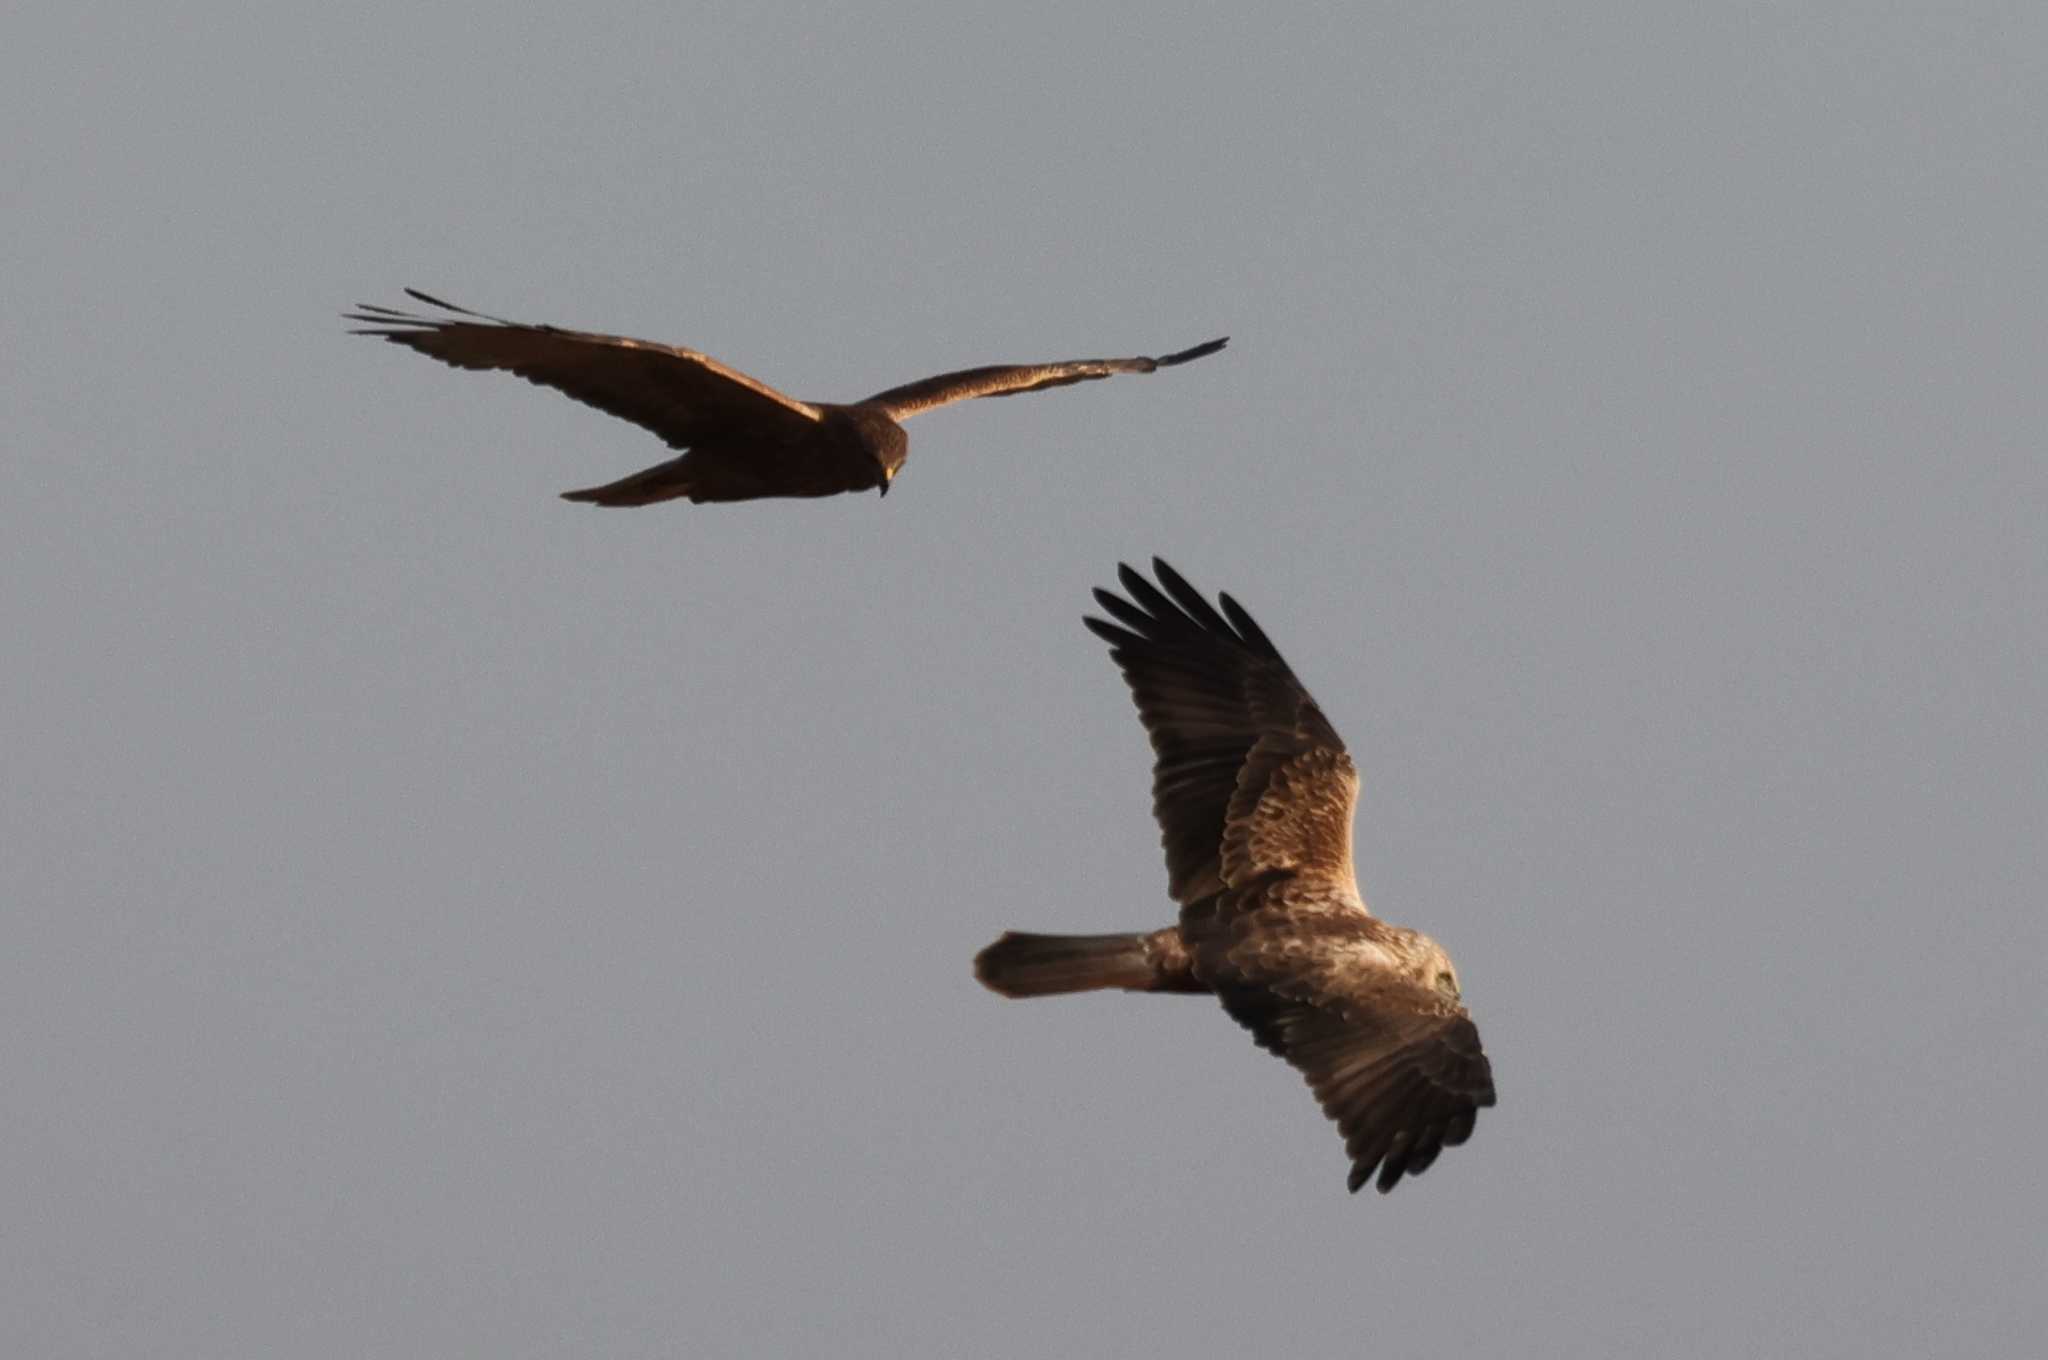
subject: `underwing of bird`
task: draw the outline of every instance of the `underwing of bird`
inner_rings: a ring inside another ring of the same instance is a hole
[[[1478,1110],[1496,1103],[1491,1071],[1447,953],[1427,935],[1374,918],[1358,890],[1350,849],[1358,776],[1341,739],[1259,626],[1227,593],[1213,605],[1165,562],[1153,559],[1157,585],[1126,565],[1118,570],[1124,594],[1093,592],[1108,619],[1089,617],[1085,624],[1107,643],[1131,690],[1155,753],[1154,800],[1178,922],[1152,932],[1082,935],[1007,933],[976,956],[976,977],[1005,997],[1030,997],[1098,990],[1213,994],[1260,1046],[1297,1067],[1346,1142],[1352,1192],[1372,1180],[1383,1194],[1471,1135]]]
[[[364,303],[344,318],[362,324],[351,333],[382,337],[459,368],[507,371],[638,425],[683,453],[675,458],[603,486],[562,493],[569,500],[619,508],[679,499],[705,503],[775,497],[813,497],[874,489],[885,495],[907,456],[907,439],[900,422],[918,413],[977,397],[1002,396],[1179,365],[1223,349],[1227,336],[1164,356],[1077,360],[974,368],[922,378],[849,404],[797,401],[699,351],[631,338],[515,322],[476,313],[408,287],[407,295],[447,315],[422,315]]]

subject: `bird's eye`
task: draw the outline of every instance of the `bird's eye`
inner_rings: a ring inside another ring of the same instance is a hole
[[[1437,974],[1435,980],[1436,987],[1450,997],[1455,998],[1460,994],[1455,978],[1451,973],[1444,971]]]

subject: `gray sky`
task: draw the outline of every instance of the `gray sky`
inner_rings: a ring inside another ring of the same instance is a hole
[[[1433,1356],[2011,1355],[2042,1334],[2048,594],[2043,344],[2048,12],[2035,5],[1737,7],[1687,19],[1638,5],[1216,13],[1098,4],[548,9],[34,4],[7,24],[0,598],[12,659],[0,684],[0,1024],[0,1351],[45,1356],[1321,1353]],[[972,981],[970,957],[1002,928],[1141,929],[1169,921],[1142,732],[1104,649],[1079,626],[1089,587],[1155,552],[1254,611],[1346,736],[1365,773],[1358,852],[1368,900],[1454,952],[1501,1089],[1470,1143],[1389,1197],[1345,1195],[1343,1149],[1299,1079],[1198,997],[1003,1002]],[[664,457],[654,439],[551,394],[346,337],[336,311],[412,283],[491,311],[696,345],[800,397],[848,399],[943,367],[1234,342],[1200,366],[921,417],[892,497],[608,513],[554,498]]]

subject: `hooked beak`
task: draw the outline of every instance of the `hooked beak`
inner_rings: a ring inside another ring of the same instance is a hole
[[[885,475],[885,479],[881,484],[879,488],[879,495],[885,498],[889,491],[891,482]]]

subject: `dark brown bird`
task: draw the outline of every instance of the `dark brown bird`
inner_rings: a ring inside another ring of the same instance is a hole
[[[679,498],[700,502],[819,496],[876,489],[885,495],[906,458],[907,438],[899,422],[921,412],[971,398],[1007,395],[1181,364],[1223,349],[1227,336],[1170,355],[982,367],[938,375],[889,389],[849,405],[796,400],[697,351],[635,339],[520,323],[482,315],[408,288],[409,297],[452,314],[454,319],[418,315],[364,303],[344,318],[366,324],[352,333],[384,337],[459,368],[506,370],[650,430],[683,455],[607,485],[563,493],[565,499],[607,506],[638,506]]]
[[[1126,565],[1118,570],[1127,599],[1098,588],[1094,597],[1115,622],[1087,617],[1126,677],[1155,752],[1154,812],[1162,829],[1171,895],[1181,905],[1179,924],[1148,933],[1070,936],[1007,933],[976,957],[976,975],[1005,996],[1026,997],[1101,989],[1214,994],[1257,1043],[1298,1068],[1346,1140],[1352,1192],[1376,1176],[1382,1194],[1470,1136],[1478,1109],[1496,1103],[1491,1073],[1447,953],[1426,935],[1373,918],[1359,892],[1351,859],[1351,829],[1359,779],[1340,738],[1255,621],[1226,593],[1219,610],[1156,557],[1157,587]]]

